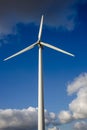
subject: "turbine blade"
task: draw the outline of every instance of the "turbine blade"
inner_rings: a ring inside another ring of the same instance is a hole
[[[54,46],[47,43],[45,43],[41,42],[41,46],[42,45],[55,50],[60,52],[74,57],[75,55],[72,54],[68,52]]]
[[[38,37],[39,42],[40,41],[42,32],[43,20],[43,16],[42,14],[40,25]]]
[[[12,58],[25,52],[33,48],[34,48],[34,46],[38,43],[35,43],[31,45],[20,51],[12,55],[7,58],[4,59],[4,61],[8,60]]]

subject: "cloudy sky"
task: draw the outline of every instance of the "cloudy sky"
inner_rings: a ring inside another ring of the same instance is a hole
[[[75,58],[56,52],[48,48],[43,47],[43,53],[44,87],[45,109],[45,122],[46,130],[87,130],[87,59],[87,0],[49,0],[12,0],[0,0],[0,130],[37,130],[37,119],[38,107],[37,103],[38,85],[38,47],[35,48],[21,55],[9,60],[4,63],[3,59],[32,44],[37,40],[39,28],[40,19],[42,14],[44,15],[44,22],[42,36],[42,41],[46,42],[65,50],[74,54],[75,54]]]

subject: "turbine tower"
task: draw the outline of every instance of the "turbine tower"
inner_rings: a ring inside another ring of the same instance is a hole
[[[37,44],[39,48],[38,55],[38,130],[45,130],[45,125],[44,110],[44,99],[43,84],[43,77],[42,62],[42,50],[44,49],[42,49],[44,46],[52,49],[62,53],[66,54],[70,56],[73,56],[74,58],[74,55],[68,52],[54,46],[47,43],[42,42],[41,39],[42,32],[43,22],[43,16],[42,14],[40,25],[38,36],[38,40],[36,42],[22,50],[3,60],[5,61],[12,58],[25,52],[33,48],[34,48]]]

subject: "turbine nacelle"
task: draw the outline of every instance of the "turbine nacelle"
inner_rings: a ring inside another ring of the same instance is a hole
[[[38,48],[39,47],[43,47],[42,43],[40,42],[42,41],[37,41]]]

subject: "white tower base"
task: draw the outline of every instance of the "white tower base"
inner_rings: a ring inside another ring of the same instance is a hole
[[[43,77],[42,64],[42,47],[43,46],[39,45],[39,57],[38,70],[38,130],[45,130],[45,126],[44,117],[44,97],[43,84]]]

